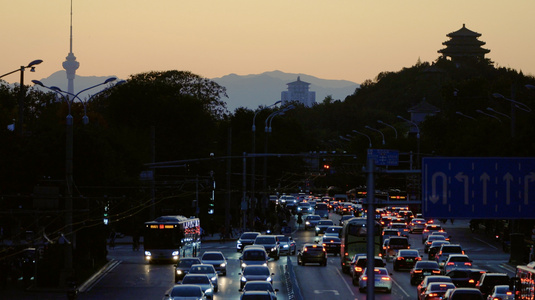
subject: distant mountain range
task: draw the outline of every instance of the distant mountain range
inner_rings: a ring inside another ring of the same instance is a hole
[[[229,98],[223,100],[227,102],[227,108],[232,113],[236,108],[243,107],[250,109],[255,109],[261,106],[265,106],[270,105],[281,99],[281,92],[287,90],[287,83],[295,81],[299,75],[302,82],[303,81],[310,83],[310,91],[316,91],[316,103],[321,103],[329,94],[335,100],[343,100],[348,96],[354,93],[360,85],[351,81],[341,80],[333,80],[321,79],[313,76],[302,74],[285,73],[280,71],[273,71],[260,74],[244,75],[229,74],[219,78],[212,78],[212,80],[222,86],[226,87]],[[102,82],[113,75],[107,76],[77,76],[74,81],[75,91],[79,91]],[[66,72],[62,70],[54,73],[48,77],[39,80],[48,86],[56,86],[63,90],[67,90],[67,85]],[[81,98],[87,98],[95,91],[90,91],[86,94],[80,94]]]

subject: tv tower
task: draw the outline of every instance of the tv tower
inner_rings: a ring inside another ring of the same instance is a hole
[[[74,55],[72,51],[72,0],[71,0],[70,19],[70,51],[67,57],[66,56],[66,61],[63,62],[63,67],[66,71],[68,82],[68,93],[72,94],[76,94],[74,92],[74,85],[75,73],[76,71],[79,67],[79,62],[76,61],[76,57]],[[71,97],[70,95],[69,98]]]

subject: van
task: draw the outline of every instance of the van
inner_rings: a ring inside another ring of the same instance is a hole
[[[267,266],[267,262],[269,258],[263,246],[248,245],[244,249],[240,258],[240,263],[242,270],[247,266],[252,265],[262,265]]]
[[[386,256],[393,256],[401,249],[410,249],[410,245],[408,239],[409,238],[398,236],[399,237],[393,236],[389,238],[389,240],[388,245],[386,251]]]
[[[329,209],[327,204],[325,203],[317,203],[314,208],[314,214],[318,215],[323,218],[328,219],[329,217]]]

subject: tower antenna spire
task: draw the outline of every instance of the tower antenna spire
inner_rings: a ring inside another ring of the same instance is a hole
[[[72,47],[73,42],[72,33],[72,0],[71,0],[70,13],[70,47],[68,55],[62,65],[65,70],[66,70],[68,82],[68,93],[72,94],[76,94],[74,92],[74,82],[76,70],[79,68],[79,62],[76,61],[76,57],[74,55],[72,51],[73,45]]]

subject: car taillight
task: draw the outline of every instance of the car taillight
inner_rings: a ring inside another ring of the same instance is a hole
[[[356,272],[362,272],[363,271],[361,267],[356,266],[355,268],[354,268]]]
[[[363,276],[362,279],[362,280],[366,281],[367,280],[367,276]]]
[[[438,294],[436,293],[431,293],[427,296],[430,297],[438,297]]]
[[[398,257],[397,260],[403,260],[405,258],[402,257]]]
[[[432,273],[435,274],[440,274],[440,270],[433,270]]]
[[[422,270],[414,270],[414,273],[422,273]]]
[[[416,256],[415,260],[419,261],[423,259],[421,257],[417,257]]]
[[[475,282],[474,279],[469,279],[468,283],[474,283]]]
[[[452,262],[450,262],[446,265],[450,265],[450,266],[455,264]]]
[[[471,266],[473,265],[469,262],[465,262],[464,265],[467,266]]]
[[[385,281],[390,281],[391,280],[390,277],[389,277],[384,276],[380,278]]]

